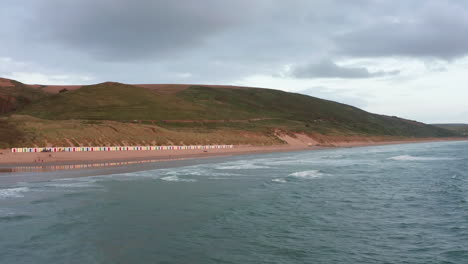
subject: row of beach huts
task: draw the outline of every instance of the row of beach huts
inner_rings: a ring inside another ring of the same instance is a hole
[[[17,153],[25,153],[48,152],[93,152],[116,151],[143,151],[166,150],[199,150],[220,149],[224,149],[233,148],[233,145],[189,145],[187,146],[117,146],[109,147],[105,146],[95,147],[55,147],[33,148],[12,148],[10,152]]]

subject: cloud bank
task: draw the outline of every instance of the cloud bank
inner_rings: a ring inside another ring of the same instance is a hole
[[[301,81],[301,86],[320,87],[331,85],[351,88],[349,80],[361,82],[354,89],[382,86],[382,82],[392,82],[391,86],[406,87],[405,93],[416,93],[413,84],[420,79],[428,80],[421,87],[432,87],[434,76],[446,76],[462,70],[464,58],[468,55],[468,7],[467,1],[451,0],[444,1],[434,0],[357,0],[353,1],[333,0],[295,0],[287,1],[265,0],[226,0],[182,0],[178,1],[164,0],[3,0],[0,4],[0,33],[2,37],[0,57],[9,59],[0,66],[0,76],[18,76],[25,82],[40,80],[68,83],[82,82],[93,83],[111,80],[130,83],[235,83],[244,80],[255,80],[254,76],[280,76],[288,66],[290,70],[283,78]],[[445,83],[441,89],[453,88],[452,94],[463,93],[451,78],[435,83]],[[376,88],[359,93],[371,94],[377,98],[389,96]],[[341,83],[330,83],[324,80],[341,80]],[[363,60],[367,63],[346,63]],[[45,76],[60,76],[48,80]],[[249,86],[256,86],[262,84],[253,82]],[[411,65],[425,65],[421,69]],[[285,87],[286,91],[295,87]]]

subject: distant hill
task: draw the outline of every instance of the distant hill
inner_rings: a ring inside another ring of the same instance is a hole
[[[16,81],[2,78],[0,78],[0,114],[4,114],[18,110],[27,105],[42,98],[47,97],[46,93],[42,91],[21,83]]]
[[[468,124],[456,123],[448,123],[446,124],[432,124],[432,125],[445,129],[457,132],[458,133],[460,133],[465,136],[468,136]]]
[[[31,129],[35,131],[36,139],[31,139],[29,135],[23,141],[39,142],[48,132],[53,134],[63,129],[60,124],[82,121],[97,127],[108,121],[124,124],[126,123],[187,133],[198,132],[222,132],[226,134],[234,131],[252,133],[249,138],[257,136],[272,136],[278,130],[288,133],[312,133],[326,135],[416,137],[447,137],[456,135],[456,132],[442,128],[396,117],[373,114],[348,105],[304,95],[269,89],[229,86],[185,85],[133,85],[111,82],[85,86],[55,86],[52,92],[51,86],[27,85],[12,81],[16,85],[5,88],[0,85],[1,92],[5,89],[11,95],[27,97],[27,102],[3,112],[5,121],[19,130]],[[57,125],[56,131],[40,126],[40,121],[49,124],[52,119]],[[69,135],[75,133],[71,130],[67,130]],[[80,140],[75,140],[76,144],[81,144]],[[28,120],[27,115],[34,118]],[[125,141],[125,135],[120,136]],[[58,135],[54,137],[66,137]]]

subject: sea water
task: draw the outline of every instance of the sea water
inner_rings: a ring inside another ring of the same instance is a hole
[[[99,176],[58,179],[34,182],[34,174],[18,177],[23,181],[0,185],[0,263],[291,263],[468,263],[468,142],[445,142],[268,154],[213,159],[182,167],[157,169],[145,167],[138,171]],[[0,182],[2,177],[13,178],[12,174],[0,174]],[[57,172],[67,178],[67,171]]]

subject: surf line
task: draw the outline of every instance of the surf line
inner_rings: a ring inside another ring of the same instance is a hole
[[[4,173],[5,172],[15,173],[20,172],[38,172],[45,171],[66,170],[83,169],[96,168],[109,167],[129,165],[138,164],[153,163],[158,162],[175,161],[188,160],[193,158],[171,158],[169,159],[160,159],[146,160],[130,161],[110,162],[106,162],[83,164],[70,164],[58,165],[36,166],[19,166],[5,169]]]

